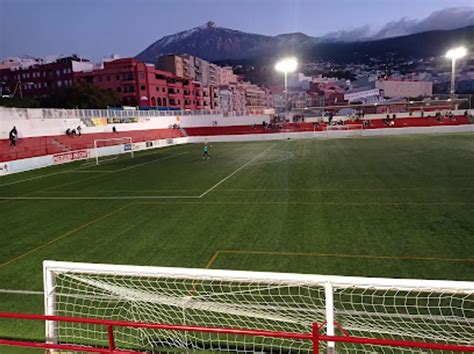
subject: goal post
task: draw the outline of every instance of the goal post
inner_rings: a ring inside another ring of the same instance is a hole
[[[362,136],[364,128],[363,124],[357,123],[349,123],[351,124],[335,125],[327,125],[326,129],[327,137],[335,137],[356,136]]]
[[[474,346],[472,331],[474,323],[474,282],[352,277],[237,271],[76,263],[44,261],[45,307],[46,315],[207,327],[237,328],[252,331],[265,330],[290,333],[311,333],[313,322],[324,324],[323,335],[329,336],[340,335],[340,329],[354,337]],[[152,351],[167,350],[200,350],[226,352],[270,352],[313,353],[312,342],[295,339],[199,332],[185,332],[139,328],[119,328],[114,334],[116,348]],[[107,345],[107,330],[100,326],[48,321],[46,325],[46,336],[51,343],[71,343],[101,347]],[[382,352],[381,347],[375,344],[353,344],[330,340],[320,348],[328,352]],[[422,352],[415,349],[407,352]]]
[[[120,154],[129,153],[132,158],[134,157],[134,152],[133,139],[130,137],[119,137],[115,138],[94,139],[94,154],[97,166],[98,164],[99,166],[101,158],[106,157],[108,159],[112,159]]]

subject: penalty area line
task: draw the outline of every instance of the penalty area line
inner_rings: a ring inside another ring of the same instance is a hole
[[[200,195],[199,198],[203,197],[212,191],[227,180],[240,171],[262,156],[268,151],[276,145],[277,144],[273,144],[270,146],[262,152],[257,155],[238,168],[211,187]]]
[[[7,289],[0,289],[0,294],[8,294],[27,295],[44,295],[44,291],[26,290]]]
[[[182,196],[26,196],[10,197],[6,197],[0,196],[0,200],[142,200],[165,199],[198,199],[201,197],[199,195],[189,196],[184,195]]]

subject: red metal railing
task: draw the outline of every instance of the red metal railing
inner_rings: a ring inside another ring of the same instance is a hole
[[[372,345],[409,348],[428,349],[445,351],[468,352],[474,352],[474,346],[432,343],[397,340],[382,339],[355,337],[348,335],[339,325],[335,324],[344,334],[344,336],[335,336],[321,335],[320,330],[325,324],[320,325],[313,323],[312,333],[303,333],[281,332],[262,330],[239,329],[211,327],[148,323],[112,320],[106,320],[58,316],[54,316],[0,312],[0,318],[9,319],[34,320],[103,325],[107,328],[109,348],[100,348],[68,344],[60,344],[26,341],[4,339],[0,339],[0,345],[62,350],[109,354],[120,353],[136,354],[141,352],[120,349],[116,349],[114,335],[114,327],[142,328],[163,330],[208,333],[266,337],[285,339],[303,340],[312,342],[314,353],[319,353],[320,342],[335,342]]]

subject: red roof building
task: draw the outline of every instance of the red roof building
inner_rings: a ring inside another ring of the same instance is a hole
[[[125,58],[111,61],[105,63],[103,68],[87,72],[78,73],[76,76],[77,81],[81,82],[90,82],[102,89],[115,91],[121,97],[123,105],[130,106],[153,107],[165,107],[184,110],[199,110],[203,108],[203,96],[202,87],[199,82],[193,81],[176,76],[168,72],[157,69],[133,58]]]

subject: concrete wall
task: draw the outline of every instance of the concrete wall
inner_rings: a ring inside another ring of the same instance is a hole
[[[33,109],[6,109],[0,107],[0,139],[4,139],[8,138],[8,134],[12,127],[16,126],[20,138],[53,135],[63,135],[68,128],[74,129],[81,124],[83,134],[105,132],[111,132],[113,125],[120,131],[163,129],[168,128],[174,124],[179,124],[182,128],[193,127],[213,126],[216,121],[218,126],[247,125],[260,124],[264,121],[269,122],[270,115],[225,116],[220,114],[194,115],[183,115],[141,116],[137,113],[131,113],[131,115],[125,118],[130,119],[134,118],[138,121],[135,123],[115,123],[107,124],[106,118],[94,118],[94,112],[86,118],[104,122],[105,124],[92,127],[87,127],[79,117],[76,111],[61,110],[55,111],[51,110]],[[98,110],[96,116],[100,117],[100,111]],[[56,118],[51,116],[56,114]]]

